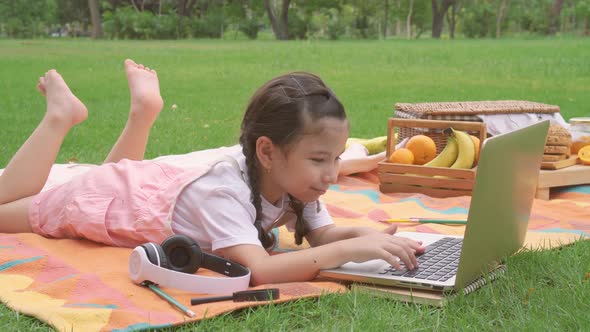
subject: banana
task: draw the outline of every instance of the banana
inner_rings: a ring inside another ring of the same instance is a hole
[[[473,141],[467,133],[463,131],[452,129],[453,135],[457,142],[458,148],[458,154],[455,162],[449,167],[453,168],[468,169],[472,168],[475,158],[475,146]]]
[[[387,140],[387,136],[380,136],[369,139],[357,138],[348,138],[345,146],[346,150],[352,143],[359,143],[363,145],[367,148],[369,155],[373,155],[382,152],[386,150]]]
[[[369,155],[372,155],[377,154],[386,150],[387,142],[387,136],[380,136],[368,140],[365,145],[369,152]]]
[[[450,167],[453,165],[457,158],[459,151],[457,140],[452,136],[447,137],[447,142],[444,148],[435,158],[424,165],[424,166],[435,167]]]

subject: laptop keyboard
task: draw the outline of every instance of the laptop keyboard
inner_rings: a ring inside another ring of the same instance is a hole
[[[399,262],[403,270],[398,270],[392,266],[385,269],[378,274],[398,276],[410,277],[435,281],[446,281],[455,275],[457,272],[462,243],[462,238],[445,237],[427,246],[425,252],[417,257],[419,267],[413,270],[408,270],[402,261]]]

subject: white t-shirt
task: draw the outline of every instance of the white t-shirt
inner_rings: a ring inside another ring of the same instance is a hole
[[[196,241],[203,250],[210,251],[241,244],[252,244],[261,246],[254,223],[256,212],[255,208],[251,201],[251,192],[247,178],[245,157],[240,150],[230,154],[237,162],[242,174],[229,162],[219,162],[206,174],[190,184],[180,193],[175,206],[172,218],[172,229],[175,234],[182,234],[190,237]],[[309,231],[334,223],[323,203],[313,202],[305,205],[303,214]],[[285,194],[282,200],[275,206],[261,196],[261,202],[263,218],[262,227],[266,230],[289,204],[289,196]],[[295,221],[295,214],[287,214],[291,217],[286,226],[290,231],[294,231]]]

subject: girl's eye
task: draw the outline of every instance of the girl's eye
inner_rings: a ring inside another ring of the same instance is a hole
[[[322,163],[326,161],[324,158],[311,158],[312,161],[318,163]],[[339,158],[338,156],[335,160],[335,162],[340,162],[341,160],[340,156]]]

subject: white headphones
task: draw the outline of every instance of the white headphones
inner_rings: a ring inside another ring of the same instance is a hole
[[[196,293],[207,294],[230,294],[234,292],[244,290],[248,288],[251,275],[249,269],[239,264],[214,255],[203,252],[195,241],[185,235],[173,235],[165,240],[161,246],[154,243],[146,243],[134,248],[129,259],[129,274],[133,282],[137,284],[144,284],[148,281],[165,287],[174,288]],[[200,266],[226,276],[222,277],[203,276],[194,274]]]

